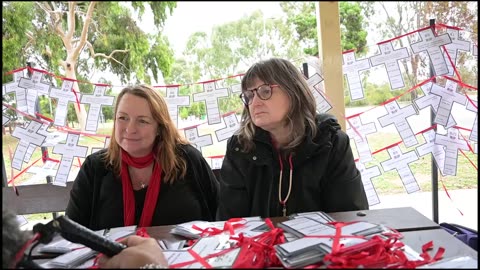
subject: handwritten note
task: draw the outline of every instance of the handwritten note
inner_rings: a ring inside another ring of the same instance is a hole
[[[34,151],[37,147],[37,146],[33,144],[29,144],[24,157],[24,162],[28,164]],[[47,124],[42,124],[39,130],[38,129],[38,133],[46,136],[46,139],[48,139],[48,134],[47,130],[48,126]],[[42,144],[42,145],[44,144],[46,140]]]
[[[364,98],[364,94],[363,87],[361,81],[360,75],[360,71],[365,70],[370,68],[370,63],[368,59],[356,60],[355,57],[354,51],[343,52],[343,72],[346,76],[349,87],[350,92],[351,100],[359,100]]]
[[[202,148],[206,146],[212,145],[213,143],[211,134],[209,134],[201,136],[198,135],[198,129],[195,125],[195,127],[187,128],[184,129],[185,135],[188,141],[195,147],[200,151],[202,151]]]
[[[371,179],[373,178],[381,175],[380,169],[376,166],[372,166],[368,168],[366,168],[364,164],[358,161],[355,164],[361,175],[362,181],[367,198],[369,206],[375,205],[380,203],[380,201],[377,193]]]
[[[178,92],[179,92],[179,87],[177,86],[173,86],[175,87],[167,87],[166,90],[166,96],[165,100],[166,100],[169,113],[172,120],[177,126],[177,128],[179,124],[178,121],[178,111],[180,106],[186,106],[190,105],[190,97],[188,96],[180,96]]]
[[[193,101],[195,102],[202,101],[206,102],[207,115],[209,125],[221,123],[220,112],[218,101],[220,97],[228,97],[228,88],[221,88],[217,89],[214,82],[207,82],[203,84],[204,92],[198,93],[193,94]]]
[[[328,111],[332,109],[333,107],[325,96],[322,84],[323,78],[317,73],[316,73],[309,77],[310,78],[306,81],[314,97],[316,103],[317,109],[318,112],[323,113]]]
[[[237,118],[236,114],[233,112],[222,116],[226,127],[216,130],[215,132],[217,139],[218,142],[225,140],[231,137],[236,130],[238,130],[238,129],[240,125]]]
[[[432,86],[433,88],[433,84],[432,82],[428,82],[420,87],[421,93],[422,91],[424,95],[414,100],[414,103],[417,107],[420,110],[429,106],[430,106],[432,111],[433,111],[434,115],[437,113],[441,98],[437,95],[433,94],[430,93]],[[447,128],[452,127],[456,125],[456,122],[451,113],[448,118],[447,125],[444,127]],[[435,87],[439,87],[438,85]]]
[[[415,109],[412,104],[405,106],[407,107],[400,108],[397,101],[393,101],[385,104],[388,114],[378,118],[379,123],[383,127],[394,124],[400,135],[406,147],[410,147],[416,145],[418,142],[412,129],[410,125],[407,120],[407,118],[417,113]]]
[[[50,91],[50,97],[58,99],[56,110],[55,109],[54,125],[61,126],[65,126],[67,117],[68,107],[69,102],[76,102],[76,97],[72,90],[74,82],[70,80],[64,79],[62,85],[62,89],[54,88],[52,87]]]
[[[459,30],[457,29],[447,28],[446,31],[449,35],[451,40],[452,40],[452,43],[445,45],[445,50],[446,48],[447,53],[444,52],[444,57],[447,64],[448,70],[448,75],[453,77],[454,73],[454,66],[456,66],[456,61],[458,56],[458,52],[461,50],[467,52],[471,51],[470,50],[470,42],[464,40],[460,40],[459,35]]]
[[[473,124],[471,133],[470,134],[469,139],[476,142],[478,141],[478,121],[477,123],[478,115],[478,104],[476,100],[468,100],[467,103],[466,108],[467,110],[475,112],[475,116]]]
[[[27,89],[27,112],[31,115],[35,115],[36,111],[36,106],[37,100],[39,95],[46,95],[48,96],[51,84],[42,82],[43,73],[38,71],[33,71],[30,79],[22,77],[19,82],[19,86]]]
[[[41,147],[52,147],[60,142],[65,140],[67,136],[67,134],[63,132],[54,131],[52,132],[48,132],[48,130],[49,124],[42,124],[42,125],[38,132],[40,134],[46,136],[46,140],[42,143]],[[28,163],[37,147],[36,145],[32,144],[30,144],[28,148],[24,158],[24,162]]]
[[[457,83],[451,80],[446,79],[445,87],[434,84],[429,92],[440,97],[440,101],[439,105],[438,110],[434,119],[434,122],[445,127],[447,125],[449,117],[451,116],[451,112],[454,101],[462,105],[465,105],[466,99],[464,95],[459,93],[456,91],[457,87]]]
[[[80,135],[71,133],[68,133],[66,143],[64,144],[59,144],[54,147],[52,152],[56,154],[61,154],[62,158],[54,180],[52,184],[54,185],[66,187],[66,183],[68,179],[70,173],[73,160],[74,157],[86,157],[88,147],[82,146],[78,146]]]
[[[443,56],[443,48],[440,46],[446,45],[451,43],[450,36],[446,33],[436,37],[431,28],[429,28],[418,32],[420,36],[420,41],[410,44],[412,51],[417,54],[421,52],[427,52],[429,58],[433,66],[435,75],[437,76],[444,75],[448,74],[448,68],[444,57]]]
[[[447,175],[456,175],[457,169],[458,150],[461,149],[467,151],[469,150],[468,146],[466,141],[459,137],[459,130],[455,128],[451,128],[447,130],[447,135],[436,134],[435,143],[441,145],[445,147],[445,151],[444,174]]]
[[[81,103],[85,104],[89,104],[89,110],[87,116],[85,130],[90,131],[97,131],[98,127],[98,124],[101,112],[102,106],[112,106],[114,101],[114,96],[105,96],[106,86],[104,85],[96,85],[94,90],[93,95],[83,94],[81,98]]]
[[[320,85],[323,80],[324,80],[322,76],[320,74],[316,73],[312,74],[307,80],[307,83],[310,89],[311,90],[313,91],[314,90],[316,86]]]
[[[359,153],[359,158],[361,163],[365,163],[371,161],[372,159],[371,151],[368,143],[366,135],[374,133],[377,131],[376,127],[374,122],[363,125],[359,115],[348,119],[349,127],[346,131],[349,136],[354,139],[358,153]]]
[[[387,43],[378,44],[380,50],[380,54],[370,57],[370,61],[372,66],[385,65],[390,84],[392,90],[405,87],[405,86],[401,72],[398,62],[400,60],[408,58],[409,56],[407,48],[402,48],[395,50],[391,42],[385,42]]]
[[[13,81],[4,85],[3,86],[4,90],[4,94],[14,93],[16,98],[16,108],[17,110],[22,112],[27,113],[27,105],[26,92],[26,88],[20,87],[19,84],[20,81],[23,76],[23,71],[18,71],[13,73]],[[21,113],[17,112],[17,116],[20,117],[22,116]]]
[[[30,121],[26,129],[19,126],[16,127],[11,136],[18,138],[19,142],[15,151],[11,166],[17,170],[21,170],[26,152],[30,144],[35,144],[33,145],[40,146],[47,136],[37,133],[41,127],[42,123],[35,121]]]
[[[429,153],[433,156],[435,162],[442,175],[446,175],[443,173],[445,160],[445,154],[446,156],[445,150],[443,146],[435,143],[436,132],[432,129],[427,131],[423,133],[422,134],[426,142],[423,144],[419,146],[417,146],[416,150],[418,154],[420,157],[425,155]]]
[[[410,169],[409,164],[419,159],[415,151],[410,151],[404,154],[397,145],[387,149],[391,159],[383,162],[381,164],[385,172],[396,169],[408,194],[420,190],[420,188],[415,177]]]

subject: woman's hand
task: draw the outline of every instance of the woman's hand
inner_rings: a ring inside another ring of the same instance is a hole
[[[138,236],[130,236],[120,241],[120,242],[128,246],[118,254],[112,257],[104,255],[99,258],[98,262],[99,268],[139,268],[149,264],[153,264],[166,267],[168,266],[167,262],[161,249],[157,242],[157,240],[153,238],[146,238]]]

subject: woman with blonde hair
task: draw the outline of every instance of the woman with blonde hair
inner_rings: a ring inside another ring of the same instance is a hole
[[[116,227],[135,225],[142,227],[177,224],[193,220],[214,220],[217,206],[217,195],[218,183],[208,164],[199,151],[188,143],[179,133],[169,114],[167,105],[164,99],[157,91],[145,85],[124,88],[117,97],[114,115],[115,119],[110,143],[108,148],[88,156],[82,166],[76,178],[70,194],[70,198],[65,214],[71,219],[93,230]]]

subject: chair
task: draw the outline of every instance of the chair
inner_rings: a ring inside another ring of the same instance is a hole
[[[61,212],[65,211],[70,197],[70,191],[73,185],[73,182],[67,182],[67,187],[62,187],[49,184],[40,184],[34,185],[16,186],[19,196],[14,191],[13,187],[2,187],[2,204],[4,209],[8,209],[18,215],[23,215],[39,213]]]
[[[477,250],[478,246],[478,232],[475,230],[458,224],[442,222],[443,223],[440,223],[441,228],[442,228],[472,248],[472,249]]]

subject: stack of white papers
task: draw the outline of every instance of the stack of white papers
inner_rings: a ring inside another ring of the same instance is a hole
[[[131,225],[133,226],[119,227],[108,229],[105,230],[103,236],[106,237],[111,240],[116,241],[117,241],[130,235],[135,234],[137,227],[136,225]]]
[[[79,248],[83,247],[83,245],[81,244],[73,243],[69,241],[62,238],[60,241],[57,241],[41,247],[38,250],[39,252],[44,253],[55,253],[62,254],[67,253]]]
[[[285,221],[278,224],[277,223],[277,227],[282,228],[286,232],[290,233],[298,238],[308,235],[331,235],[335,234],[335,228],[331,225],[326,224],[310,218],[304,217],[297,217],[297,218],[290,220]]]
[[[253,237],[270,230],[263,220],[259,217],[243,218],[237,222],[230,223],[233,227],[233,233],[227,229],[224,230],[224,222],[216,222],[194,221],[181,224],[172,229],[171,233],[187,236],[193,239],[197,239],[195,243],[189,248],[185,250],[165,250],[164,253],[170,266],[177,268],[204,268],[203,265],[195,261],[189,251],[190,250],[204,258],[210,255],[214,255],[219,252],[227,250],[224,254],[205,259],[206,262],[214,268],[231,268],[235,262],[240,251],[240,247],[237,247],[237,241],[232,238],[241,234],[245,237]],[[195,227],[205,229],[212,227],[223,231],[221,233],[210,236],[205,235],[201,237],[201,231],[192,228]]]
[[[336,231],[335,227],[307,217],[297,217],[294,219],[279,223],[277,226],[298,238],[298,239],[274,246],[277,256],[283,265],[288,268],[295,267],[302,267],[323,261],[324,256],[332,251],[333,239],[335,235]],[[385,232],[384,227],[379,225],[366,222],[358,222],[346,225],[341,228],[341,235],[354,235],[366,237],[364,238],[340,238],[339,242],[344,247],[352,246],[366,241],[373,236]]]
[[[53,253],[64,254],[75,250],[84,247],[84,245],[78,243],[74,243],[67,240],[60,236],[59,237],[55,237],[53,241],[46,245],[42,246],[38,248],[38,251],[42,253]],[[98,230],[100,231],[95,231],[96,234],[101,235],[103,236],[104,232],[104,230]]]
[[[98,253],[89,248],[85,247],[64,254],[57,257],[41,265],[42,267],[47,268],[73,268],[85,262],[89,259],[95,256]]]
[[[203,230],[206,230],[204,235],[208,235],[216,230],[223,231],[225,227],[225,222],[223,221],[212,222],[200,221],[192,221],[176,225],[170,232],[170,233],[182,236],[191,239],[196,239],[200,238]],[[259,217],[249,217],[247,218],[243,218],[237,222],[233,222],[229,223],[233,226],[233,235],[238,235],[242,232],[244,236],[251,237],[257,235],[263,232],[268,231],[268,227],[264,221]],[[231,232],[227,230],[222,233],[229,234]]]
[[[224,226],[224,222],[218,222],[196,221],[190,221],[192,222],[188,222],[176,225],[175,227],[171,229],[170,233],[177,235],[178,235],[191,239],[197,239],[201,237],[202,230],[206,230],[208,228],[214,228],[220,230],[222,230]]]
[[[39,248],[39,252],[56,253],[60,253],[63,254],[41,265],[43,268],[74,268],[94,264],[88,261],[95,256],[98,252],[81,244],[71,242],[61,237],[57,237],[55,241]],[[134,234],[136,230],[136,226],[129,226],[127,227],[121,227],[109,229],[95,231],[95,233],[111,240],[116,241],[129,235]]]
[[[234,246],[236,242],[235,240],[230,240],[228,235],[215,235],[215,236],[200,238],[190,249],[201,257],[205,258],[206,256],[215,254],[229,248],[230,250],[224,254],[210,258],[205,260],[208,264],[214,268],[231,268],[237,258],[240,248],[235,248]],[[205,268],[203,265],[195,261],[194,257],[190,254],[188,250],[165,250],[164,254],[169,265],[178,268]],[[178,265],[183,264],[185,265]]]

